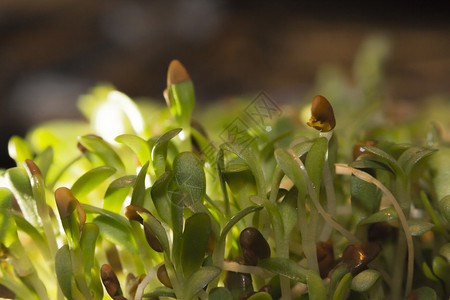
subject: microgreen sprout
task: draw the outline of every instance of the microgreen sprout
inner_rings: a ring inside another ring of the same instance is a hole
[[[8,144],[9,153],[18,166],[0,172],[0,297],[23,299],[134,299],[222,299],[226,300],[313,299],[447,299],[450,294],[450,192],[448,188],[450,148],[442,135],[438,137],[435,129],[431,132],[416,131],[417,126],[405,127],[409,135],[418,138],[400,142],[392,138],[387,122],[366,124],[348,104],[332,99],[333,105],[322,95],[313,98],[308,125],[315,131],[283,116],[271,120],[269,131],[260,129],[261,124],[250,123],[238,130],[245,138],[213,143],[231,117],[220,107],[199,111],[198,120],[192,120],[195,98],[192,80],[182,63],[175,60],[170,63],[164,97],[168,108],[152,102],[137,102],[108,86],[99,87],[81,98],[80,107],[87,120],[65,126],[60,123],[41,124],[25,138],[14,136]],[[348,120],[358,120],[359,132],[340,126]],[[118,118],[109,121],[110,127],[100,126],[108,112]],[[374,104],[366,102],[361,109],[368,118]],[[291,110],[304,110],[292,104]]]

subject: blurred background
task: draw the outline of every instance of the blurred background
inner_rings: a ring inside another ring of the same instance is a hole
[[[409,1],[405,4],[383,1],[367,6],[366,1],[345,2],[337,1],[228,1],[210,0],[176,1],[64,0],[0,0],[0,167],[4,168],[14,165],[7,153],[7,143],[11,135],[23,135],[36,124],[49,119],[82,117],[76,106],[77,98],[99,83],[110,83],[131,97],[147,97],[163,102],[162,92],[166,85],[166,73],[169,62],[176,57],[185,65],[194,81],[198,102],[206,103],[241,94],[254,95],[263,90],[278,102],[298,101],[316,83],[318,71],[328,66],[336,66],[350,75],[356,55],[369,35],[382,34],[389,42],[386,55],[385,72],[390,101],[401,103],[420,103],[435,95],[450,96],[450,19],[445,6]]]

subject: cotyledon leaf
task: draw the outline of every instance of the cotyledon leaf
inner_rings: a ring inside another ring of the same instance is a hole
[[[75,197],[80,198],[87,196],[90,192],[94,190],[102,183],[116,172],[115,168],[107,166],[102,166],[90,170],[77,179],[72,186],[71,190]]]

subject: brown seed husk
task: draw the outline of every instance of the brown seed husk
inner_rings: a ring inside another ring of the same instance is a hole
[[[368,264],[373,260],[374,260],[381,250],[381,243],[377,242],[366,242],[360,245],[351,245],[347,246],[343,252],[342,261],[348,268],[352,274],[356,274],[366,269]]]
[[[61,219],[68,218],[77,207],[77,203],[78,201],[74,196],[71,191],[71,190],[65,187],[59,187],[55,192],[55,199],[57,206]]]
[[[165,264],[164,264],[160,266],[157,271],[157,277],[160,282],[165,286],[169,288],[172,288],[172,285],[169,277],[167,271]]]
[[[318,95],[313,98],[311,109],[311,115],[310,119],[307,123],[307,125],[316,129],[322,132],[326,132],[330,131],[335,127],[336,123],[333,109],[331,105],[327,99],[320,95]]]
[[[168,72],[167,83],[168,86],[182,82],[190,79],[190,77],[184,66],[177,60],[172,60],[169,66]]]
[[[31,175],[38,175],[42,176],[42,174],[38,166],[30,159],[26,159],[25,162],[27,166],[27,167],[30,171]]]
[[[263,236],[256,228],[252,227],[248,227],[241,232],[240,237],[240,244],[241,248],[244,258],[246,265],[257,265],[258,260],[264,259],[270,257],[271,252],[270,247],[266,240]]]
[[[119,281],[111,266],[107,264],[103,264],[101,268],[101,278],[106,290],[109,295],[115,299],[114,297],[122,295],[122,293]]]

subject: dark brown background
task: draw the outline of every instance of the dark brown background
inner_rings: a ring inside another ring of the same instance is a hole
[[[421,101],[429,94],[450,95],[450,20],[446,7],[431,3],[423,4],[412,1],[394,4],[382,1],[370,7],[356,2],[327,1],[318,3],[297,1],[272,2],[266,1],[140,1],[99,0],[95,1],[65,0],[26,1],[22,0],[0,0],[0,167],[10,166],[12,162],[7,156],[7,141],[12,134],[23,135],[31,126],[46,119],[80,117],[75,104],[78,96],[99,82],[109,82],[132,97],[144,96],[163,101],[162,91],[165,87],[167,66],[171,59],[178,57],[188,69],[195,84],[198,101],[207,102],[242,93],[256,93],[263,89],[280,101],[292,101],[301,97],[313,83],[318,68],[325,64],[335,64],[350,73],[354,56],[363,41],[368,35],[379,32],[386,33],[391,41],[391,55],[386,67],[387,81],[393,101]]]

